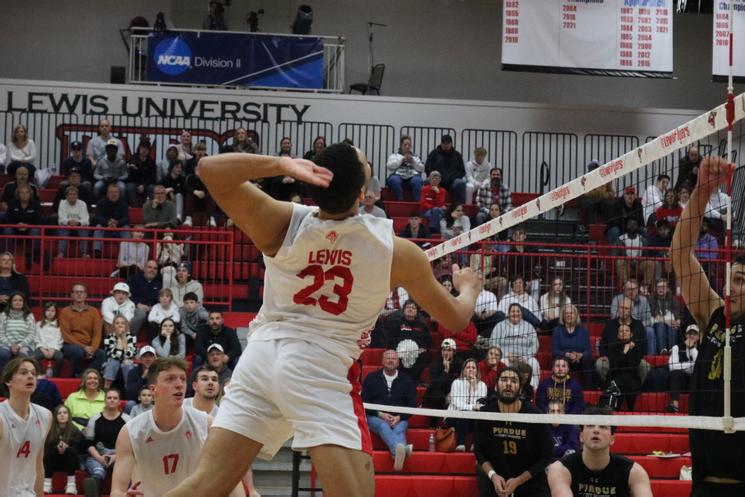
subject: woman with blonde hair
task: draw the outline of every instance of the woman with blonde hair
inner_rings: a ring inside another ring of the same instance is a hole
[[[468,359],[464,363],[460,378],[454,380],[451,386],[449,410],[468,411],[479,410],[480,406],[478,400],[487,396],[488,391],[486,385],[481,379],[478,365],[476,359]],[[447,418],[446,424],[451,427],[455,427],[457,444],[456,451],[464,452],[467,434],[473,434],[474,426],[474,421],[469,419],[455,418]]]
[[[36,169],[33,163],[35,162],[37,153],[36,146],[33,140],[29,138],[26,126],[22,124],[17,124],[13,129],[11,140],[7,145],[7,160],[8,165],[5,172],[10,176],[14,178],[16,169],[21,166],[26,166],[29,170],[29,178],[33,179],[35,176]]]
[[[133,359],[136,353],[136,337],[129,333],[129,321],[122,315],[117,315],[112,322],[111,333],[104,337],[104,348],[107,358],[103,367],[104,387],[106,389],[110,388],[121,370],[123,378],[127,378],[129,371],[134,368]]]
[[[69,410],[71,419],[77,428],[84,429],[91,417],[103,411],[105,403],[105,395],[102,387],[103,383],[103,379],[99,371],[93,368],[90,368],[85,370],[81,376],[81,380],[79,389],[68,396],[65,403]]]

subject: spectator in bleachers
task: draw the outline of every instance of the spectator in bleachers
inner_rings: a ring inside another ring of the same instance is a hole
[[[66,199],[60,203],[57,213],[58,221],[58,226],[72,227],[77,228],[83,226],[89,226],[90,220],[88,208],[87,204],[78,198],[78,188],[73,186],[68,186],[66,190]],[[79,243],[80,256],[84,258],[89,258],[90,256],[87,251],[88,242],[85,238],[89,236],[89,230],[60,228],[57,235],[63,238],[58,243],[58,252],[57,257],[65,257],[68,243],[68,238],[75,237],[84,238]]]
[[[12,253],[7,251],[0,253],[0,311],[2,311],[8,303],[9,297],[12,293],[17,291],[23,293],[29,301],[31,301],[28,280],[24,275],[17,271]]]
[[[676,344],[672,347],[668,361],[668,365],[670,372],[670,391],[671,401],[666,407],[666,411],[676,413],[679,411],[679,399],[681,391],[689,389],[690,380],[698,354],[698,347],[700,339],[699,327],[694,323],[687,327],[682,345]]]
[[[641,290],[644,294],[647,294],[653,283],[655,270],[655,261],[650,259],[650,252],[641,249],[647,246],[647,242],[636,219],[629,219],[627,222],[626,232],[620,235],[616,243],[617,248],[614,255],[619,256],[615,261],[615,268],[618,276],[619,284],[624,284],[632,275],[635,276],[641,275],[644,286]]]
[[[159,293],[159,302],[153,306],[148,314],[149,336],[151,340],[159,335],[160,325],[164,319],[168,318],[173,319],[176,323],[180,322],[179,306],[174,303],[172,290],[168,288],[162,288]]]
[[[145,138],[138,143],[137,153],[132,155],[127,165],[128,171],[128,175],[126,185],[126,195],[129,206],[134,207],[138,207],[142,204],[139,197],[146,197],[152,195],[152,189],[156,182],[157,171],[157,167],[151,156],[151,142]]]
[[[676,190],[678,198],[678,202],[681,208],[685,208],[690,198],[690,195],[693,188],[688,182],[685,182],[679,186],[676,186]]]
[[[400,145],[399,150],[388,157],[386,168],[390,174],[386,180],[386,184],[392,191],[396,201],[402,201],[404,197],[403,192],[404,189],[410,191],[414,202],[419,202],[421,197],[422,185],[422,179],[421,175],[424,171],[425,167],[420,158],[412,152],[412,141],[409,136],[403,135],[400,140]]]
[[[180,315],[180,327],[181,333],[189,338],[190,344],[195,340],[197,335],[200,331],[204,330],[207,325],[209,318],[209,314],[205,308],[201,305],[198,297],[194,292],[189,292],[184,295],[183,304],[179,309]]]
[[[145,227],[161,229],[174,228],[177,226],[177,217],[175,204],[166,198],[166,189],[161,185],[156,185],[153,190],[153,197],[150,201],[146,202],[143,208],[143,215]]]
[[[61,174],[67,178],[73,169],[77,169],[80,173],[82,178],[80,182],[91,192],[94,183],[93,168],[91,160],[83,154],[83,144],[79,141],[73,141],[70,146],[71,154],[62,162]],[[65,180],[60,185],[61,188],[65,183]]]
[[[92,417],[104,409],[105,397],[102,386],[103,380],[98,369],[90,368],[83,372],[79,389],[66,397],[65,404],[69,410],[71,419],[77,428],[84,429]]]
[[[59,314],[60,326],[64,343],[62,349],[63,355],[72,363],[72,376],[76,377],[80,372],[84,360],[90,361],[90,367],[97,369],[102,365],[105,358],[105,352],[99,348],[102,342],[102,329],[103,323],[98,311],[87,304],[87,288],[81,283],[75,283],[72,288],[71,294],[72,300],[71,304],[61,309]]]
[[[388,217],[385,211],[381,208],[375,205],[375,197],[373,193],[374,192],[366,191],[362,204],[359,209],[359,215],[369,215],[380,218],[384,219]]]
[[[130,289],[130,297],[139,311],[145,314],[149,313],[152,306],[158,303],[158,299],[159,293],[162,287],[162,281],[158,269],[157,263],[153,260],[148,260],[145,265],[143,271],[134,274],[127,279],[127,283]]]
[[[315,157],[323,151],[327,146],[326,140],[324,136],[318,136],[313,140],[312,149],[307,151],[303,156],[304,159],[312,161]]]
[[[221,346],[221,350],[224,354],[220,359],[224,365],[232,369],[234,368],[242,352],[242,349],[235,330],[224,325],[222,313],[218,311],[210,311],[208,321],[207,327],[198,333],[195,341],[193,363],[195,367],[205,362],[208,358],[209,349],[212,345],[217,344]]]
[[[399,369],[399,359],[395,350],[386,350],[383,355],[381,369],[367,375],[362,385],[362,398],[365,403],[373,403],[385,405],[408,407],[416,407],[416,386],[414,381],[407,375]],[[385,444],[394,461],[394,471],[401,471],[406,458],[410,453],[411,449],[406,440],[406,434],[408,427],[409,414],[400,414],[366,409],[367,422],[371,433],[377,434]]]
[[[510,307],[514,304],[521,306],[522,318],[535,328],[541,326],[540,310],[537,303],[533,297],[525,291],[525,281],[522,276],[515,276],[512,282],[511,291],[500,299],[498,306],[498,311],[502,313],[504,316],[508,316]]]
[[[431,237],[431,233],[427,225],[422,223],[422,214],[418,211],[414,211],[409,214],[408,222],[406,226],[399,232],[398,236],[402,238],[427,239]],[[420,245],[427,242],[418,242]]]
[[[32,192],[32,200],[38,200],[39,196],[37,187],[30,181],[29,170],[26,166],[22,165],[15,170],[14,177],[16,179],[5,184],[2,196],[3,210],[7,210],[10,203],[17,199],[16,190],[22,186],[28,186]]]
[[[382,201],[382,189],[380,184],[380,180],[373,173],[368,180],[366,186],[366,190],[373,193],[376,200],[376,205],[384,209],[384,205]],[[371,171],[375,169],[371,162],[367,161]]]
[[[624,291],[614,297],[611,303],[610,315],[612,320],[620,315],[620,304],[624,298],[629,299],[633,304],[632,313],[632,317],[640,321],[644,327],[646,335],[646,345],[645,354],[654,355],[658,352],[657,348],[656,337],[652,326],[653,322],[652,314],[648,299],[643,295],[641,295],[638,281],[632,277],[624,281]]]
[[[183,306],[183,300],[185,295],[190,292],[196,294],[200,302],[204,302],[204,292],[202,284],[197,280],[192,277],[192,264],[188,261],[183,261],[177,265],[175,282],[169,287],[173,295],[173,302],[178,307]]]
[[[429,385],[427,389],[422,403],[422,407],[435,409],[445,409],[447,406],[447,397],[451,390],[451,385],[454,380],[459,377],[463,366],[463,360],[456,356],[457,346],[455,341],[451,338],[446,338],[442,341],[440,356],[435,358],[429,366]],[[436,418],[431,418],[432,423],[437,423]]]
[[[466,203],[471,204],[475,203],[474,199],[474,195],[476,191],[484,182],[489,180],[490,172],[493,168],[492,164],[486,160],[487,150],[482,147],[478,147],[473,151],[474,157],[465,164],[466,180]]]
[[[44,370],[37,371],[37,382],[36,389],[31,396],[31,402],[39,405],[45,408],[51,412],[57,406],[64,403],[59,390],[55,383],[47,376]]]
[[[683,208],[679,203],[677,193],[672,188],[665,191],[662,205],[656,209],[654,221],[667,220],[671,229],[674,229],[682,213]]]
[[[583,386],[569,375],[570,370],[568,361],[563,357],[555,357],[552,362],[551,376],[541,381],[536,390],[535,406],[544,412],[548,412],[550,402],[557,401],[563,405],[567,414],[581,414],[584,409],[584,395]]]
[[[223,389],[226,387],[232,375],[232,369],[228,366],[229,357],[226,353],[223,346],[219,343],[213,343],[207,347],[207,364],[216,371],[218,372],[219,382]]]
[[[4,144],[0,143],[0,170],[4,171],[7,160],[7,148]]]
[[[124,316],[128,321],[130,327],[129,331],[135,338],[146,319],[146,315],[142,311],[138,311],[134,303],[130,298],[130,287],[125,282],[117,282],[113,287],[111,291],[111,296],[103,300],[101,304],[101,313],[104,325],[104,332],[109,333],[113,330],[114,319],[118,316]]]
[[[106,355],[106,361],[103,366],[104,388],[108,390],[117,379],[120,372],[124,381],[127,379],[129,371],[134,368],[133,359],[136,354],[136,336],[129,332],[130,325],[126,317],[120,314],[115,317],[111,328],[104,338],[104,348]]]
[[[193,151],[192,136],[190,131],[183,129],[179,137],[179,142],[176,146],[178,153],[178,159],[184,163],[193,157]]]
[[[474,314],[472,320],[477,329],[479,335],[477,338],[476,350],[484,351],[489,348],[489,338],[494,327],[501,315],[498,314],[498,303],[499,301],[494,293],[484,288],[483,287],[477,298],[474,310]]]
[[[520,375],[521,385],[521,393],[520,400],[526,403],[533,403],[535,389],[531,383],[534,373],[533,367],[528,362],[519,362],[515,367]]]
[[[185,357],[186,349],[185,335],[180,332],[176,321],[169,317],[164,319],[160,322],[158,335],[152,339],[151,345],[155,348],[158,356],[163,357],[175,356],[183,359]]]
[[[536,304],[540,297],[541,273],[542,269],[539,255],[530,255],[525,252],[535,252],[537,249],[533,247],[529,248],[525,246],[527,235],[525,230],[521,227],[517,227],[512,231],[511,238],[513,242],[506,254],[506,260],[507,278],[511,281],[519,275],[524,279],[526,289],[531,295]]]
[[[97,200],[102,198],[106,191],[108,184],[114,182],[119,186],[120,191],[126,191],[126,181],[128,177],[128,168],[123,159],[117,156],[117,145],[116,141],[112,139],[107,143],[105,156],[99,159],[96,163],[94,171],[94,178],[96,181],[94,185],[94,195]]]
[[[623,394],[621,399],[626,401],[626,407],[629,412],[634,410],[636,397],[640,391],[642,383],[639,367],[644,355],[644,350],[634,341],[630,325],[622,324],[618,327],[617,340],[609,343],[606,350],[609,364],[608,379],[615,382]]]
[[[531,366],[533,373],[530,383],[533,388],[537,388],[540,378],[540,366],[535,356],[540,348],[535,328],[523,319],[523,310],[519,304],[514,303],[509,306],[506,319],[496,324],[490,337],[490,345],[499,346],[502,350],[508,366],[516,366],[520,363],[526,363]]]
[[[66,180],[61,182],[54,200],[53,203],[53,209],[56,215],[59,205],[66,197],[66,192],[67,186],[75,186],[78,190],[78,195],[79,199],[85,202],[88,207],[95,203],[92,188],[90,185],[86,186],[86,182],[83,181],[81,174],[81,170],[77,168],[72,168],[68,170]]]
[[[711,195],[705,209],[704,219],[707,220],[710,228],[717,233],[724,233],[726,227],[725,224],[725,216],[730,203],[730,197],[724,192],[716,189]]]
[[[44,224],[41,205],[34,196],[30,185],[20,185],[16,190],[14,200],[9,203],[3,223],[16,226],[3,228],[3,234],[7,236],[6,243],[13,239],[13,235],[36,237],[34,239],[12,240],[16,250],[19,245],[26,249],[26,264],[30,268],[32,260],[40,260],[40,243],[37,237],[40,235],[40,227],[28,227]]]
[[[217,214],[217,207],[211,195],[195,171],[186,176],[185,185],[184,210],[184,226],[192,226],[194,221],[198,225],[205,225],[216,228],[217,224],[215,217]],[[206,145],[202,142],[198,142],[194,147],[194,157],[197,163],[199,159],[206,156]]]
[[[659,353],[667,355],[678,342],[678,331],[680,327],[680,310],[678,302],[672,295],[667,279],[661,278],[656,281],[654,290],[649,299],[649,304],[651,308],[652,320],[652,326],[655,332],[656,344]]]
[[[469,321],[468,325],[463,329],[459,331],[452,331],[444,327],[441,323],[437,323],[437,332],[441,338],[451,338],[456,344],[458,352],[457,355],[464,360],[478,355],[474,348],[477,340],[478,333],[474,323]]]
[[[276,156],[280,156],[294,157],[292,150],[293,147],[291,138],[287,136],[281,138],[280,143],[279,149]]]
[[[69,409],[64,405],[57,405],[54,410],[51,426],[46,438],[43,463],[44,467],[44,494],[52,494],[52,477],[55,472],[64,472],[66,476],[65,493],[74,495],[78,493],[75,474],[79,466],[79,458],[85,451],[83,434],[72,422]]]
[[[162,278],[163,288],[170,288],[175,284],[177,267],[181,264],[184,251],[184,244],[175,242],[173,232],[164,232],[162,235],[162,241],[156,244],[156,258]]]
[[[28,137],[28,132],[26,126],[19,124],[13,128],[13,132],[11,140],[7,145],[6,160],[7,163],[6,172],[9,176],[13,177],[17,168],[24,167],[28,170],[29,178],[34,179],[36,171],[34,164],[37,158],[37,152],[34,140]]]
[[[227,24],[224,18],[224,6],[221,2],[213,0],[209,2],[208,16],[202,21],[202,29],[204,30],[227,31]]]
[[[582,375],[583,386],[588,390],[594,387],[593,374],[593,362],[589,331],[582,325],[577,307],[572,304],[568,304],[562,307],[559,323],[552,331],[552,358],[563,358],[567,361],[570,371],[575,372],[579,371]]]
[[[689,148],[685,156],[684,156],[679,159],[678,172],[678,177],[675,184],[675,189],[678,190],[682,184],[687,183],[690,185],[689,192],[696,186],[698,170],[703,157],[699,154],[698,147],[694,145]]]
[[[402,364],[402,369],[413,381],[417,382],[421,374],[431,360],[429,349],[432,345],[432,336],[416,302],[410,299],[404,303],[401,311],[397,311],[388,316],[384,324],[384,335],[386,339],[386,348],[396,350]],[[405,353],[406,357],[401,357]]]
[[[479,209],[476,221],[477,225],[483,224],[489,218],[491,206],[495,203],[499,205],[501,213],[505,213],[512,209],[511,192],[509,188],[503,181],[503,169],[496,167],[489,170],[489,178],[481,183],[478,188],[476,196],[476,203]]]
[[[133,406],[128,414],[133,418],[141,414],[143,414],[153,409],[154,405],[153,400],[153,395],[152,391],[148,388],[142,388],[139,393],[137,399],[137,403]]]
[[[606,204],[605,211],[602,216],[606,223],[606,228],[605,232],[608,242],[613,245],[618,244],[618,238],[624,233],[627,228],[629,218],[637,220],[637,226],[646,226],[641,203],[637,197],[635,186],[627,186],[622,197]]]
[[[402,309],[405,302],[409,301],[409,293],[402,287],[395,287],[386,299],[381,316],[386,317],[393,313]],[[384,347],[386,345],[380,345],[380,347]]]
[[[572,303],[571,299],[568,295],[564,286],[564,282],[561,277],[557,276],[553,278],[551,289],[541,296],[539,301],[540,317],[542,321],[545,325],[544,329],[551,330],[559,325],[561,310],[567,305]]]
[[[624,326],[630,327],[631,332],[631,336],[637,350],[642,351],[642,356],[647,348],[647,336],[644,325],[639,320],[632,317],[632,310],[634,303],[632,299],[625,296],[620,299],[617,305],[618,313],[617,317],[609,319],[604,328],[598,348],[598,354],[599,356],[595,362],[595,368],[600,378],[602,385],[605,386],[608,380],[608,371],[610,367],[608,349],[611,344],[618,344],[619,327]],[[643,384],[651,368],[648,362],[642,359],[638,366],[641,384]]]
[[[127,204],[121,197],[121,191],[119,186],[115,183],[110,183],[106,189],[106,195],[104,199],[98,201],[96,205],[95,215],[93,221],[96,227],[119,228],[127,228],[129,225],[129,208]],[[103,238],[129,238],[131,234],[127,231],[95,230],[93,236],[98,239]],[[100,257],[102,249],[102,240],[97,240],[93,243],[95,256]]]
[[[476,359],[468,359],[464,363],[460,377],[452,382],[450,393],[450,403],[447,410],[462,411],[478,411],[482,405],[477,401],[487,396],[487,386],[481,379]],[[474,420],[463,418],[445,418],[445,424],[450,427],[454,427],[456,432],[456,452],[465,452],[466,448],[465,444],[467,436],[472,434],[474,430]]]
[[[645,190],[641,200],[643,211],[644,225],[646,225],[653,216],[658,208],[662,206],[664,197],[670,182],[670,177],[666,174],[661,174],[656,177],[655,185],[651,185]]]
[[[170,201],[174,203],[176,210],[176,215],[177,223],[180,224],[183,219],[184,196],[186,192],[185,177],[183,174],[183,162],[179,159],[172,161],[169,167],[168,174],[160,180],[159,184],[165,188],[166,198]]]
[[[488,350],[485,358],[478,363],[481,380],[486,384],[487,388],[490,392],[495,388],[497,378],[500,372],[508,366],[502,361],[503,354],[501,348],[498,346],[491,346]]]
[[[580,446],[579,441],[579,434],[577,426],[573,424],[552,424],[551,429],[552,437],[554,441],[554,448],[553,459],[558,460],[565,456],[573,453],[579,450]],[[557,400],[548,401],[548,414],[552,414],[556,415],[565,414],[565,408],[564,403]]]
[[[170,145],[166,150],[165,158],[157,162],[156,167],[156,184],[160,182],[164,178],[168,175],[170,168],[171,164],[176,160],[178,160],[178,148],[174,145]]]
[[[138,398],[141,390],[149,385],[147,379],[149,372],[149,368],[151,367],[157,356],[154,348],[149,345],[144,345],[138,352],[139,364],[137,364],[129,372],[125,382],[126,388],[126,397],[129,401],[133,401]]]
[[[604,222],[603,216],[607,209],[608,204],[613,203],[616,199],[616,194],[612,186],[612,182],[609,182],[579,196],[577,200],[580,218],[579,227],[579,231],[587,231],[589,225],[599,221]],[[587,166],[588,173],[598,168],[601,164],[593,158]]]
[[[9,304],[0,314],[0,371],[12,357],[22,356],[33,357],[39,341],[38,332],[36,328],[34,317],[23,293],[19,292],[12,292],[9,297]]]
[[[484,224],[496,219],[502,215],[501,205],[497,203],[492,203],[489,207],[487,218],[480,217],[478,212],[476,218],[477,225]],[[485,240],[489,242],[505,242],[509,240],[509,232],[507,229],[503,229]],[[509,245],[498,243],[498,244],[489,246],[489,250],[496,251],[502,253],[509,251]]]
[[[648,245],[651,247],[657,247],[661,249],[656,251],[650,252],[650,256],[658,257],[669,258],[669,250],[671,245],[673,232],[672,232],[670,224],[668,220],[663,218],[655,222],[654,230],[651,236],[650,236]],[[672,273],[672,269],[671,264],[666,260],[664,264],[665,267],[664,274],[668,274]]]
[[[123,142],[111,134],[111,125],[107,119],[102,119],[99,124],[98,131],[98,135],[91,139],[88,143],[86,154],[95,169],[97,162],[106,156],[106,148],[109,142],[116,145],[116,157],[123,160],[125,153]]]
[[[45,359],[52,362],[51,376],[47,370],[47,376],[58,377],[63,364],[64,357],[62,353],[63,342],[59,322],[56,302],[47,302],[44,307],[42,319],[36,323],[37,333],[39,339],[34,356],[41,365]]]
[[[143,242],[144,236],[143,225],[135,225],[135,230],[131,232],[132,240],[120,242],[117,263],[117,269],[114,276],[125,279],[129,278],[133,275],[144,270],[150,255],[150,244]]]
[[[704,269],[707,269],[710,261],[718,258],[718,252],[719,245],[716,237],[710,234],[710,223],[709,219],[705,218],[702,221],[699,236],[696,242],[696,252],[695,250],[696,258],[703,262]]]
[[[442,176],[442,186],[453,195],[453,202],[465,203],[466,177],[465,167],[462,155],[458,151],[454,149],[452,137],[446,133],[441,139],[441,143],[429,154],[425,163],[425,171],[428,175],[433,171],[438,171]]]
[[[420,208],[424,211],[423,217],[427,219],[430,230],[434,233],[439,233],[440,225],[440,221],[445,211],[445,201],[447,192],[444,187],[440,186],[442,176],[439,171],[432,171],[429,175],[429,183],[422,188],[420,203]]]
[[[247,131],[246,129],[241,127],[235,131],[232,147],[232,152],[243,153],[250,153],[254,154],[259,152],[259,148]]]
[[[452,238],[468,231],[471,229],[470,218],[464,213],[462,204],[455,202],[453,202],[448,208],[444,216],[440,221],[440,232],[444,240]]]
[[[90,476],[84,482],[86,496],[97,497],[102,494],[104,481],[113,469],[115,461],[115,450],[116,440],[121,429],[130,418],[127,414],[120,412],[119,407],[121,396],[119,390],[111,389],[106,392],[104,409],[89,420],[84,432],[88,445],[88,456],[85,461],[85,466]]]

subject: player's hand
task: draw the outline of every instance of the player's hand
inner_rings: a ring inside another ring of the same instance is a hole
[[[144,496],[144,493],[140,490],[138,490],[139,485],[140,487],[141,481],[138,481],[128,489],[126,495],[129,497]]]
[[[302,159],[293,159],[283,156],[280,160],[280,164],[284,174],[305,183],[324,188],[329,186],[333,178],[333,173],[327,169],[317,165],[311,161]]]
[[[710,156],[703,159],[698,173],[697,182],[697,186],[705,189],[709,191],[715,190],[718,186],[726,181],[729,174],[734,172],[736,166],[723,158],[716,156]]]
[[[457,264],[453,264],[452,269],[452,279],[454,288],[460,292],[466,289],[470,289],[478,294],[481,286],[480,278],[477,273],[467,267],[462,269],[461,270]]]
[[[510,478],[505,482],[503,492],[498,492],[500,496],[507,497],[513,494],[517,488],[520,484],[517,478]]]
[[[496,474],[492,476],[491,480],[495,490],[498,495],[500,495],[504,492],[505,486],[505,482],[504,478],[500,475]]]

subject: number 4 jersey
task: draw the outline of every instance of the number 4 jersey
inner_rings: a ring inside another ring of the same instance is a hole
[[[126,424],[136,463],[136,472],[142,482],[140,489],[146,497],[158,497],[175,487],[187,477],[194,472],[208,432],[208,415],[185,405],[181,421],[172,431],[166,432],[159,430],[155,423],[152,410],[135,417]]]
[[[317,208],[293,204],[293,214],[283,243],[275,257],[265,256],[264,303],[256,318],[251,324],[249,340],[268,340],[291,338],[312,341],[332,353],[357,358],[360,352],[357,342],[362,332],[372,329],[390,291],[390,277],[393,249],[393,232],[392,221],[365,215],[355,215],[343,220],[319,220]]]
[[[15,412],[7,400],[0,403],[0,424],[2,424],[2,438],[0,438],[0,452],[2,459],[0,466],[0,496],[29,497],[35,496],[36,468],[37,456],[44,446],[52,415],[47,409],[33,403],[29,405],[29,417],[25,420]]]

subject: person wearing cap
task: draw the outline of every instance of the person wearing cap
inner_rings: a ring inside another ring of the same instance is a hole
[[[63,355],[72,363],[72,377],[80,374],[84,360],[90,361],[90,368],[99,369],[105,359],[105,352],[99,348],[102,343],[102,332],[103,322],[97,310],[87,304],[87,290],[84,284],[78,283],[73,285],[71,292],[72,303],[59,311],[60,327],[64,343],[62,349]]]
[[[441,137],[441,143],[429,154],[425,163],[425,171],[428,175],[433,171],[437,171],[441,173],[443,187],[452,194],[454,202],[458,202],[462,204],[466,203],[465,193],[466,189],[466,174],[464,162],[461,154],[454,149],[452,136],[446,134]]]
[[[94,181],[93,170],[93,165],[90,159],[84,155],[82,142],[78,141],[73,141],[70,145],[70,155],[63,161],[60,172],[63,176],[67,177],[72,169],[78,169],[82,178],[82,182],[88,189],[92,189]]]
[[[156,182],[156,165],[151,156],[151,142],[144,138],[138,145],[137,149],[137,153],[131,156],[127,165],[128,171],[128,176],[126,184],[126,196],[129,206],[134,207],[139,207],[142,203],[140,199],[152,194],[152,189]]]
[[[106,156],[106,148],[110,143],[116,147],[116,157],[122,159],[126,153],[122,142],[111,135],[111,127],[110,122],[106,119],[102,119],[99,124],[98,129],[98,135],[91,139],[88,143],[86,155],[90,160],[93,166],[97,166],[97,162]]]
[[[476,220],[477,226],[487,221],[490,216],[491,205],[497,203],[500,209],[500,213],[506,213],[512,209],[511,191],[503,180],[503,168],[495,167],[489,171],[489,177],[479,185],[476,195],[476,204],[479,209]]]
[[[128,169],[126,164],[122,158],[117,155],[117,144],[122,143],[112,137],[107,143],[105,147],[105,156],[97,160],[94,171],[94,178],[96,181],[94,185],[94,193],[96,200],[104,196],[108,184],[114,182],[119,185],[120,191],[126,191],[126,186],[125,182],[128,177]]]
[[[436,409],[445,409],[447,406],[447,397],[451,389],[452,382],[459,377],[463,366],[463,360],[456,355],[457,348],[456,341],[452,338],[446,338],[441,342],[440,355],[433,360],[429,367],[429,386],[426,391],[422,403],[422,407]],[[436,418],[431,418],[431,423],[436,424],[440,421]]]
[[[413,201],[419,202],[422,188],[422,179],[421,175],[424,171],[424,165],[420,158],[412,152],[412,142],[411,137],[407,135],[403,135],[400,139],[400,145],[399,150],[388,157],[386,167],[390,174],[386,180],[386,184],[392,191],[396,200],[399,201],[403,200],[403,192],[404,188],[411,191]]]
[[[222,313],[218,311],[210,311],[208,318],[207,327],[198,333],[194,345],[194,351],[193,364],[200,365],[208,360],[208,348],[214,344],[218,344],[226,355],[221,360],[233,369],[243,351],[235,330],[224,325]]]
[[[179,310],[181,318],[181,332],[189,338],[190,343],[194,341],[197,335],[200,331],[204,330],[207,325],[209,318],[209,312],[199,303],[199,297],[193,292],[188,292],[184,295],[183,304]]]
[[[140,390],[148,386],[147,378],[151,367],[157,356],[155,349],[150,345],[145,345],[138,350],[138,357],[139,363],[129,371],[125,382],[126,388],[126,399],[131,402],[128,403],[130,408],[138,398]]]
[[[182,307],[184,303],[184,298],[187,293],[194,293],[198,298],[199,303],[204,301],[204,292],[202,284],[198,281],[192,278],[192,264],[188,261],[183,261],[178,264],[176,272],[176,277],[170,289],[173,295],[173,300],[177,307]]]
[[[207,349],[207,364],[218,373],[218,377],[219,385],[224,385],[225,381],[230,379],[232,375],[232,370],[228,365],[229,357],[225,352],[223,346],[218,343],[212,343]]]
[[[101,312],[104,324],[104,329],[106,333],[110,332],[115,316],[122,315],[129,321],[129,332],[136,337],[147,317],[145,313],[136,307],[134,303],[130,298],[130,288],[128,284],[123,282],[118,282],[113,287],[111,291],[111,296],[103,300],[101,304]]]
[[[93,223],[96,227],[117,228],[125,228],[129,227],[129,207],[125,201],[121,198],[123,192],[116,183],[109,183],[106,188],[105,198],[97,202]],[[96,255],[100,257],[102,246],[102,238],[130,238],[130,232],[117,230],[95,230],[93,235],[96,239],[93,244]]]
[[[606,222],[606,227],[605,234],[609,243],[613,245],[617,244],[619,237],[626,231],[628,219],[634,219],[638,222],[638,226],[645,226],[645,222],[642,205],[637,196],[636,188],[633,186],[627,186],[624,190],[623,196],[607,204],[604,210],[603,217]]]
[[[420,203],[420,208],[423,212],[423,217],[427,219],[429,228],[432,233],[439,233],[440,227],[440,221],[445,211],[445,203],[447,191],[441,184],[442,176],[439,171],[432,171],[429,175],[429,183],[422,188]]]
[[[668,361],[670,373],[670,393],[671,401],[666,407],[666,411],[676,413],[679,411],[679,399],[681,390],[688,389],[696,360],[698,356],[698,348],[700,340],[700,331],[698,325],[693,323],[686,328],[684,340],[682,344],[677,344],[672,347]]]

